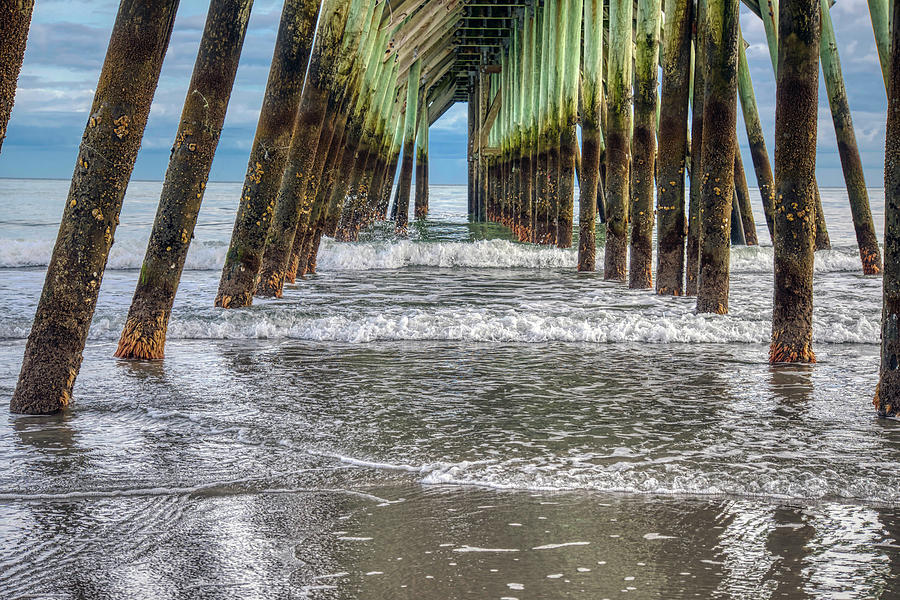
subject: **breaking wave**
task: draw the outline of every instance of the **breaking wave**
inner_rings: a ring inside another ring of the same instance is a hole
[[[476,241],[449,241],[435,242],[408,240],[391,240],[351,243],[341,243],[325,238],[320,252],[318,263],[320,271],[355,271],[397,269],[409,267],[562,269],[573,268],[577,261],[577,250],[522,244],[499,239]],[[5,240],[0,243],[0,268],[46,267],[55,242],[46,240]],[[772,272],[774,256],[771,245],[733,248],[730,267],[736,272]],[[220,270],[228,248],[226,242],[197,240],[191,245],[185,268],[189,270]],[[847,247],[817,252],[815,262],[816,273],[860,271],[860,259],[855,248]],[[140,269],[146,247],[145,240],[125,239],[116,242],[111,251],[107,268],[115,270]]]
[[[770,341],[771,321],[752,315],[701,315],[687,308],[684,314],[662,314],[599,309],[591,311],[578,311],[568,315],[553,315],[541,310],[497,310],[472,307],[446,307],[378,314],[342,315],[308,315],[296,310],[262,311],[224,311],[213,309],[173,317],[168,332],[167,339],[210,339],[219,340],[288,339],[350,343],[367,343],[387,341],[443,341],[529,343],[563,342],[568,343],[708,343],[717,344],[740,343],[765,344]],[[829,314],[819,314],[814,320],[814,341],[821,343],[879,343],[880,327],[878,321],[859,314],[852,318]],[[125,320],[123,316],[95,318],[91,331],[91,339],[117,340]],[[29,326],[24,324],[0,324],[0,338],[15,339],[27,336]]]

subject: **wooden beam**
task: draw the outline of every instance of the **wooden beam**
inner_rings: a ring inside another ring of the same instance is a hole
[[[490,105],[490,107],[481,128],[482,133],[481,138],[481,143],[483,146],[487,146],[489,133],[498,114],[500,109],[502,100],[501,95],[501,90],[498,90]]]

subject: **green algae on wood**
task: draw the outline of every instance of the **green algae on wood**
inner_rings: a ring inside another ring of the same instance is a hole
[[[686,0],[665,0],[665,22],[660,106],[657,199],[657,237],[658,243],[656,288],[657,294],[680,296],[684,294],[685,194],[685,176],[688,140],[687,136],[690,83],[690,56],[692,24],[692,3]]]
[[[400,173],[398,182],[396,199],[397,213],[396,226],[398,231],[405,232],[408,225],[409,199],[415,152],[416,126],[417,122],[421,64],[421,60],[416,60],[409,71],[406,101],[406,111],[403,142],[403,155],[400,165]]]
[[[704,110],[703,103],[704,97],[705,49],[707,0],[697,0],[696,7],[694,46],[694,63],[691,73],[692,77],[691,86],[691,127],[690,142],[691,146],[690,161],[690,177],[685,275],[685,295],[692,296],[697,294],[699,277],[700,233],[700,214],[702,171],[702,144],[704,125]]]
[[[597,197],[600,175],[600,122],[602,102],[603,75],[602,70],[603,60],[602,51],[604,0],[585,0],[583,23],[584,28],[583,41],[584,45],[582,67],[583,72],[582,83],[583,102],[582,107],[582,157],[579,216],[579,247],[577,267],[579,271],[594,271],[596,267],[596,241]]]

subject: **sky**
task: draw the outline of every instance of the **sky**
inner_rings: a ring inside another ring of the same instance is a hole
[[[37,0],[11,121],[0,157],[0,177],[70,178],[118,5],[117,0]],[[868,186],[882,188],[886,107],[886,94],[877,57],[866,0],[838,0],[831,10],[852,114]],[[214,181],[242,181],[260,109],[280,15],[281,0],[255,0],[253,11],[222,135],[210,177]],[[162,180],[209,6],[205,0],[182,0],[133,177],[146,180]],[[430,128],[430,182],[436,184],[461,184],[466,182],[466,104],[457,103]],[[742,6],[741,22],[744,39],[750,44],[747,53],[770,157],[774,161],[775,81],[761,20]],[[819,103],[817,169],[820,187],[844,185],[824,84],[820,84]],[[756,185],[739,109],[738,130],[750,186]]]

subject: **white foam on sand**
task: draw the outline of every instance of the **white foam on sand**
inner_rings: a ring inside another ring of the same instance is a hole
[[[351,458],[340,454],[306,450],[318,456],[331,456],[343,463],[375,468],[411,472],[421,484],[483,487],[492,489],[548,492],[582,490],[636,494],[706,496],[731,496],[775,499],[780,500],[837,497],[856,500],[892,503],[900,502],[900,493],[892,486],[862,482],[855,475],[830,472],[827,480],[820,477],[803,479],[788,470],[779,476],[763,473],[753,475],[743,471],[731,473],[725,470],[713,472],[699,470],[692,463],[657,465],[651,461],[630,463],[629,468],[615,465],[604,466],[600,465],[576,469],[566,460],[549,458],[537,465],[519,459],[448,462],[436,462],[419,465]],[[531,550],[549,550],[563,547],[589,545],[586,540],[538,545]],[[648,540],[670,539],[667,535],[652,531],[642,536]],[[479,551],[471,548],[456,551],[465,552]],[[580,462],[587,463],[588,457]]]

